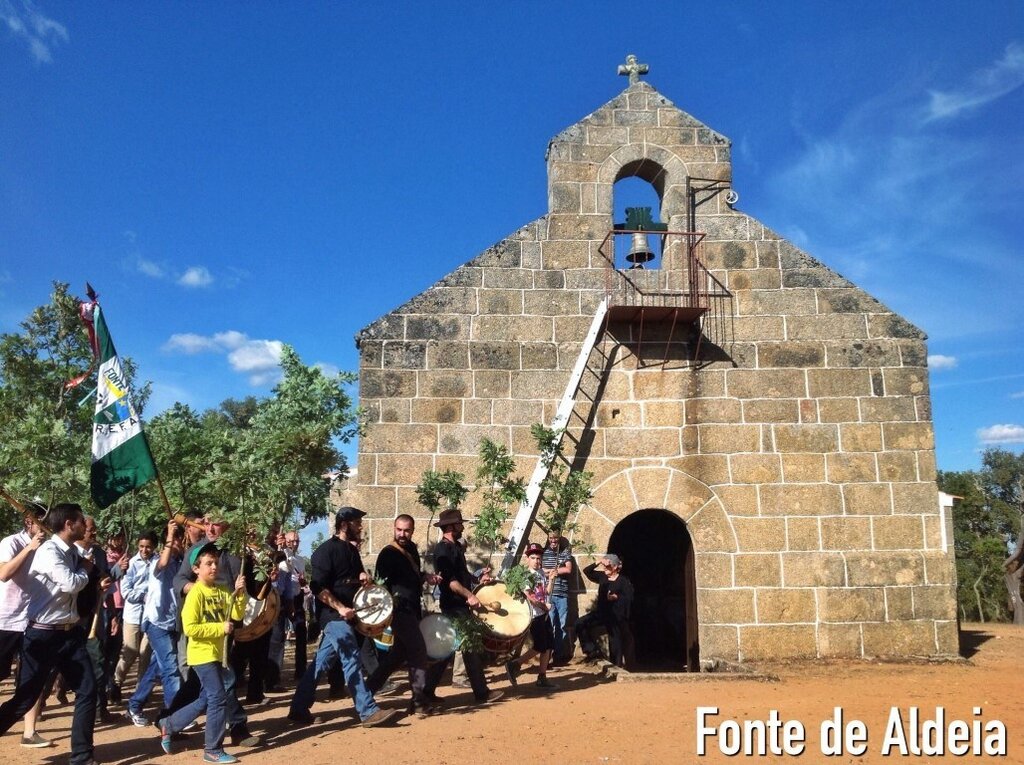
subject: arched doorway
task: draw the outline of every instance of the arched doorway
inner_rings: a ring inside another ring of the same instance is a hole
[[[691,538],[684,522],[674,514],[662,509],[644,509],[627,516],[614,529],[608,544],[609,551],[620,556],[623,562],[623,574],[629,578],[634,588],[634,605],[630,621],[635,647],[635,669],[642,671],[699,671],[699,661],[694,554]]]

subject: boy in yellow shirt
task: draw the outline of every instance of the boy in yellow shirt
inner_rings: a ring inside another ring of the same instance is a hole
[[[233,631],[232,619],[241,621],[246,601],[244,576],[240,575],[236,581],[234,594],[216,584],[218,552],[215,544],[211,543],[193,550],[189,562],[198,579],[187,595],[182,608],[183,632],[188,636],[187,661],[199,677],[202,688],[199,698],[161,720],[161,746],[166,753],[172,753],[172,735],[186,727],[206,709],[205,741],[203,761],[211,763],[238,763],[238,759],[224,751],[226,693],[224,685],[224,661],[227,639]]]

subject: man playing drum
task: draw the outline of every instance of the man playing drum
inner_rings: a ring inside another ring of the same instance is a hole
[[[311,587],[316,599],[316,610],[322,636],[314,662],[309,665],[297,688],[287,718],[300,725],[314,724],[316,720],[310,712],[319,675],[340,662],[349,692],[363,725],[374,726],[388,721],[394,714],[394,710],[383,710],[378,707],[362,676],[359,644],[351,622],[358,617],[352,601],[360,586],[370,581],[364,569],[358,550],[365,513],[357,508],[343,507],[337,513],[335,519],[335,535],[318,546],[311,557]]]
[[[412,699],[409,712],[424,715],[432,714],[440,710],[424,694],[428,658],[426,645],[418,624],[422,616],[421,592],[424,578],[432,585],[439,581],[438,576],[422,574],[418,548],[412,540],[416,524],[411,516],[404,514],[395,518],[393,542],[381,549],[376,562],[376,575],[392,594],[394,605],[391,627],[395,638],[394,646],[382,659],[377,668],[367,680],[367,687],[376,694],[389,677],[404,661],[408,662]]]
[[[464,532],[464,522],[459,509],[444,510],[435,525],[442,529],[443,536],[434,549],[434,563],[439,582],[441,611],[447,616],[454,619],[462,618],[469,615],[471,609],[480,608],[481,604],[472,591],[473,581],[466,562],[464,549],[459,542]],[[501,691],[489,691],[484,674],[484,658],[480,653],[463,651],[463,657],[475,698],[480,703],[494,702],[503,696]],[[449,662],[445,659],[432,666],[428,672],[425,693],[431,698]],[[480,582],[490,581],[489,569],[485,569]]]

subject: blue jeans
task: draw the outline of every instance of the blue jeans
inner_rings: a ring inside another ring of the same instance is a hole
[[[324,627],[319,647],[314,662],[308,666],[295,692],[289,714],[303,714],[308,712],[313,703],[319,674],[328,670],[340,661],[348,690],[360,719],[365,720],[379,710],[362,677],[359,646],[353,629],[348,622],[339,619],[329,623]]]
[[[177,633],[165,630],[147,622],[143,624],[143,630],[152,649],[152,658],[145,672],[138,682],[137,687],[127,703],[128,710],[139,715],[155,685],[158,673],[163,687],[164,708],[169,708],[180,688],[181,678],[178,670],[177,653]]]
[[[227,700],[227,693],[225,689],[225,671],[220,662],[213,662],[192,666],[199,678],[202,689],[198,698],[175,712],[165,719],[165,726],[169,727],[169,732],[173,733],[181,730],[194,720],[205,710],[206,715],[204,748],[207,753],[218,754],[223,753],[223,742],[225,735],[225,724]]]
[[[561,661],[568,657],[567,643],[568,631],[568,598],[564,596],[552,596],[550,600],[551,608],[548,613],[548,617],[551,623],[554,635],[554,660]]]

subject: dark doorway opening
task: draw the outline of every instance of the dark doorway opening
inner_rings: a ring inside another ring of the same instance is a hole
[[[641,671],[699,671],[699,654],[694,557],[692,542],[685,523],[675,515],[663,509],[644,509],[629,515],[616,526],[609,541],[609,551],[620,556],[623,562],[623,574],[629,578],[634,588],[634,604],[630,620],[634,647],[632,668]]]

